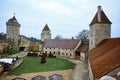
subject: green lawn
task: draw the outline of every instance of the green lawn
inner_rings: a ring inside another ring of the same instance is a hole
[[[41,72],[49,71],[62,70],[70,69],[74,69],[75,65],[75,64],[71,62],[64,59],[56,58],[46,58],[46,62],[48,63],[44,64],[41,64],[40,61],[41,57],[31,57],[27,56],[23,58],[23,63],[17,68],[8,74],[11,75],[19,75],[25,73]]]

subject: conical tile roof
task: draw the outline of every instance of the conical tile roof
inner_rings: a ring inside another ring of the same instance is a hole
[[[47,24],[46,24],[44,28],[43,27],[43,31],[50,31],[50,30]]]

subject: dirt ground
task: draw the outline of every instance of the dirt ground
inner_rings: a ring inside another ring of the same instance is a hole
[[[63,79],[66,80],[71,80],[73,71],[74,70],[71,69],[67,70],[62,70],[54,71],[44,72],[30,73],[22,74],[19,76],[7,76],[1,79],[4,80],[11,80],[16,77],[20,77],[26,79],[26,80],[30,80],[34,77],[40,75],[46,77],[46,80],[50,80],[47,78],[52,75],[57,74],[62,75]]]

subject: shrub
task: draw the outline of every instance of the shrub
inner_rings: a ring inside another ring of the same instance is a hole
[[[51,52],[48,56],[48,57],[53,58],[53,54]]]
[[[40,63],[43,64],[47,63],[46,62],[46,60],[45,56],[42,56]]]
[[[39,55],[36,53],[28,53],[27,56],[35,56],[35,57]]]
[[[43,53],[42,56],[47,57],[47,53]]]

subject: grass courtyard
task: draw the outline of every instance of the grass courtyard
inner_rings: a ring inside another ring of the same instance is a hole
[[[42,64],[40,63],[41,57],[34,57],[27,56],[23,57],[23,63],[17,68],[8,74],[9,75],[19,75],[25,73],[41,72],[52,71],[59,70],[74,69],[75,65],[75,64],[67,60],[58,58],[46,58],[46,62],[48,62],[46,64]]]

